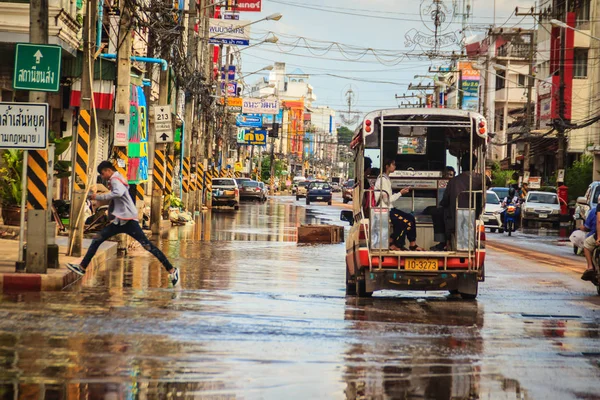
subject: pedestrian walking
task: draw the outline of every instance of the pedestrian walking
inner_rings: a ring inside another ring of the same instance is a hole
[[[116,171],[113,165],[107,161],[102,161],[97,168],[98,172],[103,179],[108,181],[110,192],[103,194],[92,193],[88,196],[93,200],[110,200],[109,217],[114,219],[104,228],[92,242],[87,252],[79,264],[67,263],[68,269],[80,275],[84,275],[88,266],[101,244],[108,239],[119,234],[127,234],[136,240],[162,263],[169,275],[169,279],[174,288],[179,282],[179,270],[172,265],[162,251],[151,242],[144,233],[138,222],[138,213],[135,205],[128,190],[129,185],[124,177]]]

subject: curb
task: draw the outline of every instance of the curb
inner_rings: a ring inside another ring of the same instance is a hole
[[[117,243],[111,242],[105,242],[100,248],[92,261],[88,267],[86,275],[82,277],[66,268],[63,263],[60,269],[50,274],[5,273],[0,275],[0,292],[26,292],[59,291],[70,285],[80,279],[84,282],[93,278],[100,267],[104,265],[107,261],[117,256]]]

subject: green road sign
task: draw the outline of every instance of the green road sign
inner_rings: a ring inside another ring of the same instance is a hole
[[[61,47],[53,45],[27,44],[21,43],[16,45],[15,62],[13,85],[14,89],[55,92],[59,90],[61,65]]]

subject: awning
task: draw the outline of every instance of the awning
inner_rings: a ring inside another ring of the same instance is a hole
[[[93,85],[93,95],[96,109],[113,110],[113,105],[115,93],[115,86],[113,81],[101,80],[94,80]],[[70,104],[71,107],[79,107],[81,99],[81,80],[75,80],[72,85]]]

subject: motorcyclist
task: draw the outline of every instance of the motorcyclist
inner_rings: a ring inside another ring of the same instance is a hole
[[[506,223],[505,225],[506,217],[506,211],[508,207],[512,205],[516,207],[515,216],[515,229],[518,229],[519,225],[520,215],[520,211],[521,211],[519,206],[520,202],[519,196],[517,196],[516,191],[512,186],[508,191],[508,195],[503,199],[502,206],[504,209],[501,214],[503,226],[506,230]]]

